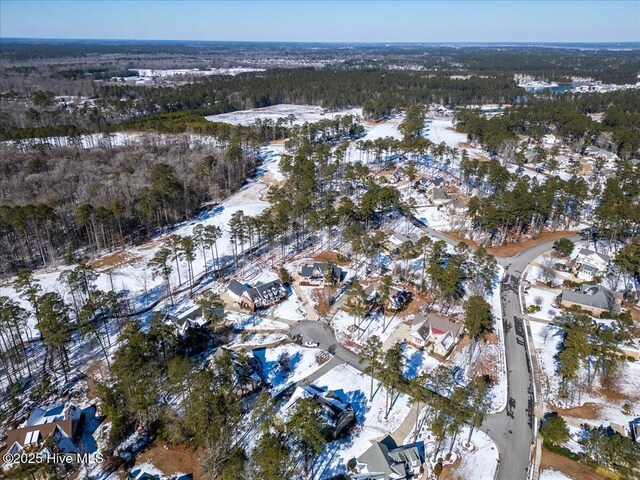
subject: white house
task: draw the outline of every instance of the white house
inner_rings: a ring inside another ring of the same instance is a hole
[[[574,265],[573,266],[577,277],[586,280],[591,280],[596,276],[606,274],[610,260],[609,255],[602,254],[586,248],[581,248],[574,261]]]
[[[424,321],[413,326],[409,332],[410,336],[409,340],[412,344],[421,349],[426,348],[434,353],[443,357],[449,354],[456,342],[461,331],[462,325],[443,318],[430,315]]]
[[[409,241],[416,243],[420,240],[419,236],[414,234],[410,234],[406,235],[398,232],[394,232],[387,240],[387,245],[388,249],[394,251],[398,249],[401,245]]]

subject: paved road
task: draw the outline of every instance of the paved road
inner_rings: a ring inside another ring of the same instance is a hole
[[[519,284],[521,276],[527,267],[535,258],[551,248],[555,240],[550,240],[531,248],[508,260],[502,287],[502,307],[508,382],[508,404],[504,411],[488,417],[482,428],[497,444],[501,454],[501,462],[497,478],[501,480],[518,480],[527,478],[533,437],[534,414],[533,377],[527,349],[526,326],[519,298]],[[573,241],[581,239],[578,237],[571,237]]]
[[[499,448],[500,454],[500,463],[497,480],[523,480],[528,478],[529,464],[534,437],[534,389],[532,368],[527,349],[527,328],[519,298],[519,285],[521,276],[529,264],[537,257],[553,247],[554,239],[535,246],[510,259],[501,259],[501,263],[506,269],[502,285],[502,306],[508,386],[508,402],[506,410],[487,417],[481,429],[489,435]],[[360,363],[357,355],[340,345],[335,338],[335,334],[331,326],[324,322],[304,321],[292,326],[290,331],[292,336],[300,334],[303,340],[319,342],[321,348],[328,350],[341,360],[362,371],[363,367]],[[453,239],[442,234],[434,235],[452,244]],[[574,241],[580,241],[580,236],[568,237]]]

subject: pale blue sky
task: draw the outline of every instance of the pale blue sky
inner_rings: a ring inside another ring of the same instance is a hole
[[[376,1],[248,1],[223,2],[205,1],[116,1],[50,0],[46,1],[0,0],[0,37],[112,39],[236,40],[255,41],[413,42],[581,42],[640,41],[640,0],[566,1],[557,0],[537,1],[404,1],[398,2]]]

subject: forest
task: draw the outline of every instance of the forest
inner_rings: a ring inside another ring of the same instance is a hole
[[[170,225],[193,216],[208,202],[220,200],[236,190],[255,170],[257,164],[255,139],[237,131],[227,142],[214,145],[178,137],[160,142],[151,135],[148,146],[143,145],[85,149],[76,147],[43,148],[24,151],[5,146],[0,155],[1,186],[0,227],[1,245],[0,270],[4,273],[51,264],[60,260],[74,261],[77,255],[89,255],[105,249],[119,248],[131,242],[140,242]]]
[[[552,98],[531,99],[525,103],[506,108],[503,115],[488,118],[478,110],[463,109],[456,114],[457,129],[467,134],[470,140],[480,142],[493,154],[503,153],[504,144],[518,141],[518,135],[528,135],[535,139],[539,139],[548,132],[560,137],[571,146],[579,150],[593,143],[616,153],[622,158],[630,159],[640,147],[640,95],[637,90],[628,90],[608,93],[566,94]],[[595,120],[589,114],[604,113],[601,123]]]

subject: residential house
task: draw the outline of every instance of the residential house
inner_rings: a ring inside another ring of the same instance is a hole
[[[79,433],[80,420],[82,415],[81,410],[74,405],[61,402],[51,405],[34,408],[24,426],[9,431],[7,435],[7,449],[5,453],[15,454],[25,449],[32,451],[37,450],[46,439],[51,437],[58,449],[65,453],[77,453],[75,442]]]
[[[411,301],[412,297],[412,293],[404,289],[392,287],[392,290],[389,296],[389,300],[385,306],[386,311],[393,312],[398,312],[404,309]]]
[[[582,284],[579,291],[567,290],[563,290],[560,296],[560,302],[561,306],[567,308],[575,305],[597,316],[603,313],[616,314],[621,313],[622,293],[610,290],[601,285],[586,285]]]
[[[428,201],[435,205],[445,205],[450,203],[456,199],[456,195],[452,193],[448,193],[446,189],[438,187],[432,189],[427,192],[426,197]]]
[[[408,180],[409,178],[408,172],[407,172],[405,168],[401,167],[397,167],[389,179],[393,183],[397,183],[404,180]]]
[[[327,279],[333,279],[328,283],[340,283],[342,274],[342,270],[335,264],[319,262],[316,262],[311,265],[305,265],[301,268],[300,275],[303,282],[312,285],[323,285],[327,283]]]
[[[206,322],[203,317],[202,312],[202,308],[198,305],[192,305],[177,312],[168,314],[166,318],[168,321],[172,323],[178,335],[183,336],[192,328],[196,328],[204,326]]]
[[[327,423],[330,429],[329,435],[333,438],[339,438],[349,430],[356,420],[355,412],[343,391],[339,391],[331,390],[313,385],[298,385],[288,402],[283,408],[283,412],[288,412],[299,399],[304,398],[312,398],[317,401],[323,409],[323,417]]]
[[[467,205],[459,198],[457,198],[450,203],[449,203],[446,210],[449,216],[454,220],[462,220],[466,216],[468,209]]]
[[[392,437],[388,435],[380,441],[375,443],[361,455],[357,458],[355,469],[349,476],[354,480],[394,480],[419,478],[423,471],[423,464],[425,459],[423,442],[399,446],[395,442]]]
[[[584,152],[585,154],[594,158],[600,158],[607,161],[614,161],[620,158],[615,153],[593,146],[587,146]]]
[[[434,188],[445,188],[447,185],[443,177],[430,178],[426,177],[420,177],[413,185],[416,190],[426,193]]]
[[[233,279],[228,286],[228,292],[241,306],[251,311],[255,311],[262,308],[266,308],[276,304],[287,298],[288,294],[280,280],[275,280],[265,283],[259,282],[253,287]]]
[[[596,276],[600,276],[606,273],[609,265],[610,259],[609,255],[602,254],[586,248],[581,248],[573,263],[573,267],[577,277],[586,280],[591,280]]]
[[[462,325],[442,317],[433,315],[429,315],[425,320],[416,324],[411,328],[409,342],[418,348],[422,349],[427,348],[427,350],[443,357],[448,355],[457,341],[462,329]]]
[[[388,239],[386,243],[387,250],[391,253],[397,253],[401,245],[409,241],[415,243],[420,240],[420,236],[413,234],[408,234],[406,235],[398,232],[394,232]]]

